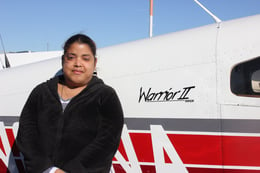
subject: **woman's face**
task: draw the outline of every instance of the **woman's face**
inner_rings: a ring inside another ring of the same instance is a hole
[[[63,72],[68,86],[74,87],[85,86],[91,79],[96,66],[96,60],[89,46],[89,45],[82,43],[74,42],[76,43],[71,44],[66,53],[64,56],[62,67],[63,67]]]

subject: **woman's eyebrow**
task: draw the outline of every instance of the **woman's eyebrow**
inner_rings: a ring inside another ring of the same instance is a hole
[[[72,55],[76,56],[76,54],[74,53],[67,53],[67,55]]]
[[[81,56],[91,56],[91,54],[84,54]]]

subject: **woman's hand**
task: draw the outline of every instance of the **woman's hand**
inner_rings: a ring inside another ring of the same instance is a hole
[[[60,169],[58,169],[54,172],[57,173],[64,173],[66,172]]]

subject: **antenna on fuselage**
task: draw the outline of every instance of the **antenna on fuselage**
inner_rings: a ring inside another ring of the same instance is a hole
[[[153,35],[153,0],[150,0],[150,21],[149,34],[150,39]]]
[[[203,5],[197,0],[193,0],[203,9],[214,19],[217,24],[221,23],[223,21],[220,19],[212,13]]]
[[[10,66],[9,60],[8,60],[5,49],[4,45],[1,34],[0,33],[0,37],[2,46],[4,52],[5,60],[5,65],[2,64],[3,69],[4,68],[9,68]],[[0,62],[2,63],[2,61]]]

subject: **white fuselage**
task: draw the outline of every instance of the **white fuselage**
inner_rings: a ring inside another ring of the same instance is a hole
[[[239,96],[231,92],[231,71],[236,65],[256,58],[260,56],[260,15],[210,25],[151,38],[99,49],[98,53],[97,74],[109,85],[116,89],[122,103],[125,116],[125,124],[122,135],[122,141],[115,157],[113,167],[116,173],[123,172],[143,173],[154,172],[206,172],[212,171],[227,172],[236,170],[241,172],[260,171],[259,147],[260,143],[260,102],[258,97]],[[61,59],[58,57],[36,63],[29,64],[0,71],[0,122],[0,128],[13,129],[15,137],[17,129],[17,124],[21,110],[30,92],[36,85],[54,76],[61,68]],[[7,158],[13,154],[0,154],[6,165],[12,163]],[[3,150],[9,151],[5,143]],[[0,138],[6,138],[2,133]],[[13,160],[21,158],[17,156]]]

